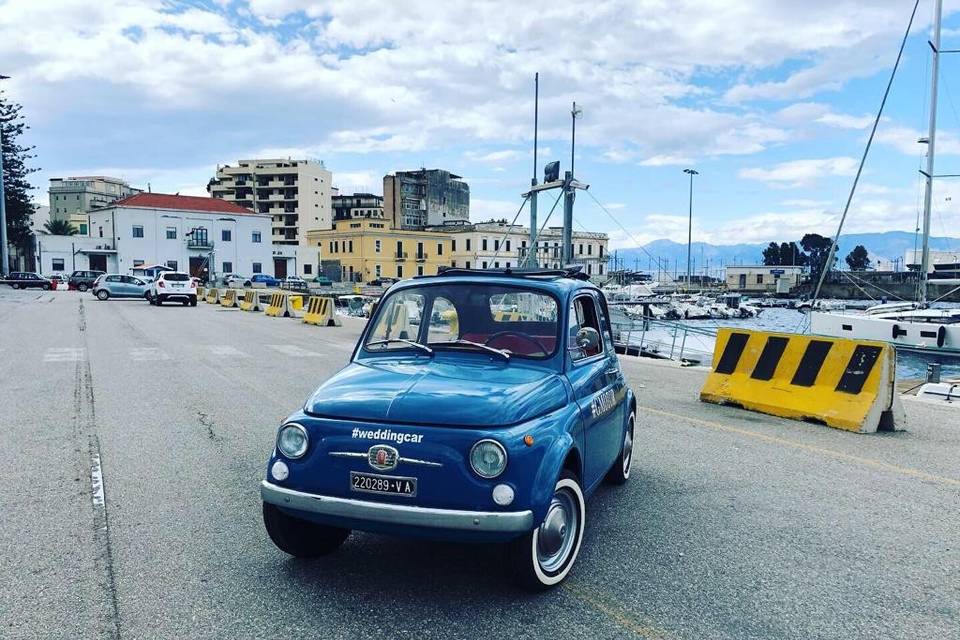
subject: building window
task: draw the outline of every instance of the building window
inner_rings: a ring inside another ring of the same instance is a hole
[[[88,231],[88,227],[86,223],[81,223],[79,226],[79,234],[84,236],[87,235]]]
[[[330,253],[334,253],[334,243],[335,242],[331,241],[329,243],[329,249]]]
[[[252,243],[261,243],[262,241],[262,236],[260,231],[253,231],[252,234]]]
[[[466,269],[470,269],[471,267],[471,263],[470,261],[466,261],[465,265]]]
[[[488,241],[485,237],[483,240],[482,238],[482,249],[483,251],[487,251]]]
[[[498,269],[500,268],[500,264],[499,261],[495,261],[497,262],[494,262],[494,268]]]
[[[487,262],[483,262],[482,265],[482,269],[487,269],[488,265],[488,263]]]
[[[424,270],[422,265],[418,265],[417,270],[417,274],[418,276],[422,276],[424,274]]]
[[[65,260],[62,258],[52,258],[52,271],[63,271],[65,267]]]
[[[232,231],[228,229],[222,229],[221,234],[221,241],[228,242],[232,240]]]
[[[472,239],[468,238],[465,240],[466,244],[466,251],[470,251],[471,249],[471,240]]]
[[[511,242],[508,238],[508,240],[506,240],[506,245],[505,249],[508,253],[511,249]]]
[[[144,229],[142,225],[132,225],[132,238],[144,238]]]
[[[178,262],[175,260],[169,260],[165,263],[167,267],[176,271],[178,268]]]
[[[418,259],[424,257],[423,246],[423,242],[418,242],[417,245],[417,254],[416,254]]]
[[[456,252],[456,239],[452,239],[451,242],[451,250],[452,252]]]
[[[590,275],[592,274],[592,265],[593,264],[589,263],[585,266],[587,266],[587,274]]]
[[[99,229],[99,237],[103,238],[103,227],[101,226],[97,229]]]
[[[757,274],[756,277],[756,284],[763,284],[763,274]]]
[[[262,273],[262,263],[257,262],[253,262],[255,263],[252,263],[252,271],[255,275],[256,274]]]
[[[592,246],[594,245],[588,244],[587,247],[587,253],[588,255],[592,255]]]
[[[604,269],[604,267],[602,263],[598,265],[598,271],[600,275],[603,275]]]
[[[397,265],[396,272],[396,277],[399,278],[403,278],[403,265]]]
[[[499,251],[500,249],[500,240],[498,239],[497,238],[494,242],[494,249],[495,251]]]
[[[177,231],[176,227],[166,227],[166,239],[173,240],[177,239]]]
[[[442,257],[443,253],[443,243],[438,241],[437,246],[437,255]]]
[[[141,267],[144,265],[144,260],[133,259],[133,266],[134,268]]]
[[[230,273],[233,271],[232,266],[232,262],[226,261],[225,260],[222,264],[222,272],[225,273]]]
[[[377,278],[381,278],[381,274],[382,268],[380,264],[376,264],[375,267],[375,274]]]
[[[353,241],[351,240],[349,241],[348,242],[348,248],[347,252],[352,254],[353,252]]]
[[[375,240],[375,253],[381,253],[381,240]]]
[[[312,264],[308,263],[304,263],[303,266],[303,271],[304,275],[312,275]]]

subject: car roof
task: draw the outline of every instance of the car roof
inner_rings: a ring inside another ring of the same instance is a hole
[[[564,296],[574,291],[585,289],[599,290],[577,266],[564,269],[484,269],[442,268],[439,274],[432,276],[417,276],[411,279],[402,281],[394,285],[391,290],[434,284],[491,284],[511,286],[521,285],[552,292],[558,295]]]

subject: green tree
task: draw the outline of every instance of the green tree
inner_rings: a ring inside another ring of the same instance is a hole
[[[766,266],[778,266],[782,264],[781,259],[781,253],[779,245],[775,242],[770,242],[767,248],[764,249],[762,253],[763,259],[763,264]]]
[[[828,269],[833,267],[837,260],[835,254],[831,265],[826,265],[827,260],[832,243],[832,239],[818,234],[805,234],[801,240],[800,245],[808,255],[807,261],[810,267],[810,276],[812,282],[817,282],[822,272],[826,267]]]
[[[864,271],[870,268],[871,262],[866,248],[862,245],[858,245],[846,256],[845,260],[851,271]]]
[[[48,220],[44,225],[45,231],[52,235],[65,235],[69,236],[76,235],[78,232],[77,228],[70,222],[66,220],[59,219],[55,220]]]
[[[33,244],[33,235],[31,229],[31,218],[34,212],[34,208],[29,196],[32,187],[28,179],[29,175],[40,170],[27,165],[36,156],[31,153],[35,147],[19,145],[18,138],[29,128],[25,123],[21,105],[9,100],[0,89],[0,136],[2,142],[3,179],[6,211],[8,242],[24,254],[32,256]]]
[[[806,254],[799,248],[795,242],[782,242],[779,247],[780,261],[780,265],[805,265],[807,260]]]

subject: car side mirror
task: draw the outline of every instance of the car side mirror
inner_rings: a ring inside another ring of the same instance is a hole
[[[597,349],[600,343],[600,336],[598,331],[591,327],[584,327],[579,329],[576,335],[576,344],[578,348],[588,351],[593,351]]]

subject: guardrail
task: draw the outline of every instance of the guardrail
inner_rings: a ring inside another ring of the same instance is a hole
[[[627,355],[639,355],[681,361],[696,361],[702,363],[709,363],[712,357],[717,337],[716,329],[692,326],[676,320],[663,320],[651,318],[629,318],[625,317],[612,317],[611,325],[613,330],[615,345]]]

